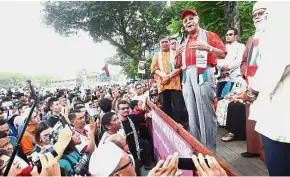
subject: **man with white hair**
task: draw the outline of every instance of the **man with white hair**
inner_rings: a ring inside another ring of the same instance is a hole
[[[250,37],[246,45],[246,47],[245,51],[243,55],[243,59],[241,65],[241,73],[243,77],[247,80],[248,84],[251,84],[251,81],[254,77],[257,69],[262,60],[260,50],[259,44],[259,40],[261,33],[260,27],[262,19],[262,17],[265,12],[267,7],[267,3],[265,2],[256,2],[253,7],[252,15],[253,17],[253,21],[256,28],[256,32],[255,32],[254,36]],[[261,138],[260,134],[255,131],[254,129],[256,122],[250,118],[249,117],[250,104],[246,104],[246,128],[247,152],[240,154],[244,157],[256,157],[263,154],[262,149],[262,145]],[[264,160],[263,157],[262,155],[260,159]]]
[[[245,101],[253,102],[251,108],[250,117],[257,121],[255,129],[257,132],[261,133],[266,157],[266,161],[270,177],[271,176],[290,176],[290,170],[289,166],[290,162],[290,118],[289,120],[290,111],[288,102],[290,97],[290,60],[286,53],[289,49],[288,45],[283,45],[285,42],[290,40],[290,36],[288,34],[290,30],[289,16],[288,13],[290,6],[290,2],[270,2],[268,7],[263,16],[263,22],[261,25],[263,32],[260,39],[260,46],[263,62],[261,62],[253,79],[249,84],[248,91],[242,94],[241,97]],[[284,37],[279,37],[276,35],[282,36]]]
[[[181,13],[181,18],[186,31],[189,35],[183,44],[176,49],[176,68],[181,68],[183,71],[183,77],[182,82],[183,86],[182,91],[189,117],[189,121],[190,133],[198,140],[208,148],[214,152],[216,151],[216,142],[217,120],[214,108],[214,100],[216,96],[215,91],[215,81],[214,77],[215,67],[217,63],[217,58],[225,58],[226,54],[226,48],[219,36],[215,33],[200,28],[199,17],[195,10],[186,10]]]

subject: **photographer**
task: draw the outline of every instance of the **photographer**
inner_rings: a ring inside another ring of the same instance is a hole
[[[51,144],[50,143],[49,134],[52,129],[47,122],[48,121],[43,121],[41,122],[36,126],[35,131],[35,137],[36,145],[41,149],[46,146]]]
[[[6,133],[1,131],[0,132],[0,147],[1,153],[0,151],[1,156],[0,159],[4,161],[3,165],[1,167],[1,174],[3,174],[5,170],[9,160],[12,154],[13,150],[13,146],[10,141]],[[11,174],[22,176],[26,176],[30,173],[32,169],[24,160],[17,156],[16,156],[13,163],[14,165],[17,164],[15,163],[20,164],[20,170],[18,166],[12,166],[10,170],[11,171],[9,174],[13,173]],[[18,172],[14,171],[17,170]],[[14,174],[17,173],[19,174]],[[16,167],[16,170],[15,168]]]
[[[88,132],[85,128],[86,123],[85,118],[85,114],[83,113],[79,110],[74,110],[69,114],[69,118],[75,129],[80,135],[81,140],[81,144],[76,146],[77,149],[81,154],[86,153],[90,155],[91,155],[95,149],[95,134],[97,125],[93,119],[94,118],[89,118],[90,120],[90,131]]]
[[[32,176],[61,176],[61,172],[60,167],[58,163],[56,158],[49,152],[44,154],[39,154],[39,158],[42,166],[42,169],[40,173],[37,172],[37,168],[35,167],[34,167],[32,172],[31,173]]]
[[[61,168],[63,168],[65,174],[62,174],[62,176],[64,175],[68,176],[79,175],[90,175],[89,170],[88,172],[89,155],[87,154],[80,154],[80,153],[76,148],[76,146],[81,144],[81,140],[80,135],[74,128],[72,131],[72,136],[70,141],[68,145],[67,145],[61,158],[58,162]]]

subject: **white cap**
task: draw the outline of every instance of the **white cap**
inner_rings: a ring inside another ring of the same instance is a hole
[[[123,151],[117,146],[113,143],[111,142],[110,142],[103,144],[104,145],[98,147],[93,153],[90,159],[89,168],[89,170],[93,176],[108,176],[115,170],[121,159],[123,154]]]
[[[258,1],[253,5],[253,11],[251,12],[253,12],[260,9],[267,9],[268,5],[269,7],[268,3],[270,2]]]

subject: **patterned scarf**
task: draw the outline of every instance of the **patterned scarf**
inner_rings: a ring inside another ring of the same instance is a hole
[[[139,144],[137,132],[135,128],[135,126],[131,119],[128,116],[127,120],[128,119],[133,132],[135,144],[136,145],[137,157],[140,161],[141,158],[140,157],[140,152],[141,152]],[[126,135],[124,127],[122,121],[121,124],[121,129],[116,133],[124,137],[125,139],[129,134]],[[119,120],[121,120],[120,117]]]
[[[174,52],[170,49],[169,55],[170,61],[170,73],[174,70],[174,66],[175,58]],[[165,73],[167,73],[164,69],[163,64],[163,60],[162,51],[159,51],[158,61],[160,70]]]
[[[251,45],[249,53],[247,59],[247,63],[248,65],[246,73],[247,78],[246,79],[247,83],[250,84],[253,77],[254,77],[257,70],[260,62],[262,58],[261,56],[259,44],[260,41],[259,40],[261,33],[262,32],[257,31],[256,32],[251,43]]]
[[[206,51],[204,51],[196,50],[196,64],[198,75],[198,84],[201,85],[207,80],[207,75],[206,71],[207,65],[207,56],[208,52]],[[197,40],[198,41],[207,42],[206,30],[200,28],[198,33]],[[186,50],[184,50],[184,52],[182,54],[182,69],[185,69],[186,67]],[[187,46],[189,37],[185,40],[185,46]]]

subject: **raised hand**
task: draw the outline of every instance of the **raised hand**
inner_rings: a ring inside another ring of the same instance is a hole
[[[195,49],[203,51],[208,51],[210,49],[210,45],[204,42],[200,41],[197,41],[189,43],[189,47]]]
[[[199,152],[198,157],[195,155],[192,156],[192,159],[194,163],[197,170],[198,175],[201,176],[227,176],[227,175],[224,169],[220,166],[215,158],[211,156],[206,155],[205,158],[206,158],[208,162],[208,166],[206,163],[202,154],[200,154]]]

